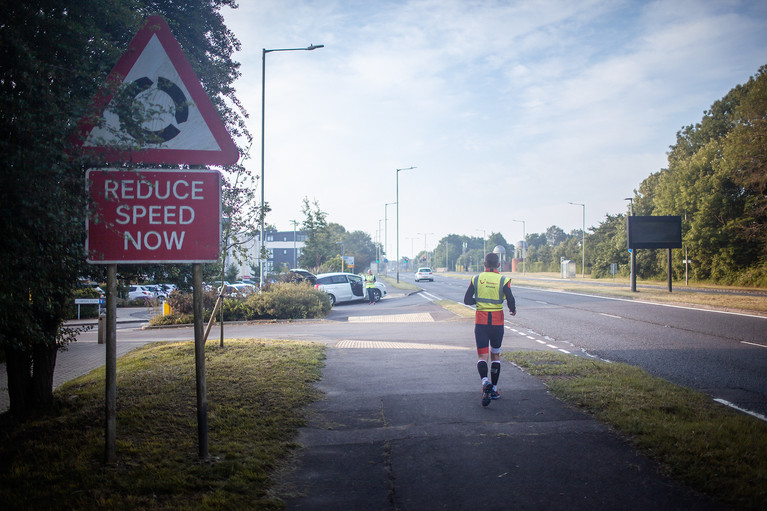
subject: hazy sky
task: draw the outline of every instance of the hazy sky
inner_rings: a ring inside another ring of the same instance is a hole
[[[260,174],[262,48],[297,48],[320,43],[326,47],[312,51],[274,52],[266,55],[265,195],[273,210],[266,220],[281,230],[292,230],[291,220],[303,221],[302,198],[316,199],[330,221],[375,236],[380,223],[383,241],[385,204],[396,201],[396,168],[418,167],[399,173],[400,255],[411,255],[450,233],[477,236],[500,231],[511,244],[522,238],[522,219],[529,234],[556,224],[566,232],[582,228],[582,208],[567,202],[585,203],[587,229],[612,214],[626,211],[628,198],[648,175],[666,166],[666,153],[681,127],[698,122],[711,104],[767,64],[767,1],[516,1],[416,0],[412,1],[338,0],[240,0],[240,9],[224,11],[227,24],[243,45],[235,57],[243,66],[236,92],[249,114],[248,126],[255,140],[246,166]],[[396,205],[388,206],[388,256],[395,257]]]

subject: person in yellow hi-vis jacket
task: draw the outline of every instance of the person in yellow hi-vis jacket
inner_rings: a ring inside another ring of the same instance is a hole
[[[498,272],[499,258],[496,253],[489,253],[484,257],[485,271],[473,277],[464,297],[464,303],[468,305],[476,305],[475,320],[475,340],[479,359],[477,365],[478,370],[482,383],[482,396],[481,403],[484,408],[490,404],[491,400],[500,398],[498,383],[501,365],[500,358],[500,350],[504,333],[503,301],[506,300],[511,316],[516,315],[515,300],[510,288],[510,280]],[[491,362],[490,379],[488,379],[488,362]]]
[[[375,297],[374,291],[376,279],[371,270],[368,270],[368,272],[365,276],[365,285],[368,298],[369,304],[373,304],[376,302]]]

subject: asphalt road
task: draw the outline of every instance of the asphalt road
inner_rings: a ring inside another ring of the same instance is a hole
[[[512,328],[544,338],[556,345],[570,345],[572,351],[641,367],[650,373],[681,385],[696,389],[748,411],[767,418],[767,317],[724,312],[565,292],[514,286],[513,291],[517,302],[518,316],[507,318],[507,324]],[[422,282],[418,284],[424,291],[423,296],[428,299],[447,299],[461,302],[468,284],[466,280],[436,275],[434,282]]]

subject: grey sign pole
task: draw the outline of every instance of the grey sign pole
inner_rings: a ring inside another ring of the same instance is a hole
[[[198,437],[198,451],[200,460],[208,458],[208,428],[207,405],[207,393],[205,369],[205,348],[202,294],[202,263],[193,263],[193,302],[195,349],[196,385],[197,399]]]
[[[116,340],[116,280],[117,264],[111,264],[107,266],[106,341],[105,382],[105,411],[106,415],[105,428],[105,462],[112,465],[116,460]]]

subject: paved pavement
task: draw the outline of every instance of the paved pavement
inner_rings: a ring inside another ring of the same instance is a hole
[[[94,334],[91,340],[79,340],[69,345],[67,350],[58,352],[53,382],[55,388],[66,382],[76,378],[104,365],[106,359],[105,344],[98,344]],[[147,322],[150,316],[157,312],[144,307],[137,308],[117,308],[117,328],[131,326],[138,327]],[[5,363],[0,363],[0,413],[7,411],[10,406],[8,392],[6,367]],[[117,343],[117,357],[149,341],[132,340]],[[90,325],[97,333],[97,319],[83,319],[69,321],[65,323],[70,326],[77,326]]]
[[[445,320],[445,313],[430,313],[428,322],[420,315],[410,324],[404,314],[396,321],[377,321],[374,330],[348,321],[348,335],[324,340],[328,347],[326,365],[318,386],[327,397],[311,406],[309,424],[299,432],[297,457],[289,471],[278,476],[278,493],[284,496],[288,510],[493,510],[522,509],[571,510],[722,509],[714,502],[663,476],[654,463],[642,456],[607,427],[552,397],[539,381],[510,364],[504,364],[501,375],[502,398],[482,408],[474,349],[466,348],[466,337],[472,322]],[[93,341],[77,342],[59,356],[56,368],[55,385],[104,365],[104,346]],[[229,327],[227,336],[255,335],[260,337],[303,338],[337,330],[339,325],[329,321],[310,325],[290,324],[259,326],[256,334],[253,326]],[[123,334],[118,329],[118,355],[153,339],[151,335]],[[519,349],[514,336],[509,336],[504,349]],[[122,321],[142,319],[134,313],[121,313]],[[158,337],[170,337],[171,331],[159,331]],[[0,392],[0,412],[2,407],[6,392]],[[4,366],[0,377],[5,385]]]

